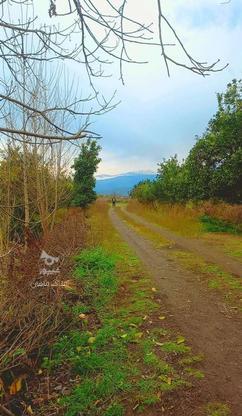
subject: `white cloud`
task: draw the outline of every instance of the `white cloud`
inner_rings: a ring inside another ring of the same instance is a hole
[[[168,79],[161,56],[161,52],[158,48],[133,46],[129,48],[131,55],[142,60],[149,60],[149,65],[124,65],[126,86],[122,87],[118,79],[118,66],[114,65],[115,76],[101,81],[99,84],[105,95],[110,96],[113,90],[118,89],[118,95],[122,100],[122,104],[113,112],[102,118],[98,118],[94,126],[96,130],[102,134],[103,159],[98,172],[112,174],[136,170],[156,169],[156,163],[160,161],[162,157],[168,157],[172,154],[177,153],[183,158],[193,143],[194,134],[201,134],[216,107],[216,92],[224,90],[227,83],[234,77],[241,78],[242,70],[242,50],[241,46],[242,32],[241,20],[242,16],[242,9],[241,0],[234,0],[226,5],[221,5],[221,0],[163,0],[163,12],[168,14],[171,21],[182,38],[189,52],[199,60],[214,62],[217,58],[221,58],[221,65],[229,63],[229,68],[222,72],[204,79],[182,69],[175,67],[170,68],[172,77]],[[138,0],[128,0],[127,13],[143,22],[148,23],[153,21],[157,25],[156,1]],[[57,22],[54,18],[50,20],[47,15],[49,0],[36,2],[36,11],[44,22],[49,23]],[[80,66],[68,64],[70,74],[80,74]],[[181,58],[180,53],[176,47],[171,47],[171,53],[177,58]],[[166,41],[173,41],[170,33],[165,29],[164,34]],[[58,0],[58,4],[67,4],[67,0]],[[98,0],[98,4],[104,5],[104,0]]]
[[[101,152],[102,161],[99,167],[97,174],[102,175],[106,174],[113,175],[120,174],[125,172],[134,171],[150,171],[155,172],[157,169],[157,165],[156,161],[151,161],[144,156],[143,158],[134,155],[130,155],[130,157],[121,157],[116,154],[116,152],[111,153],[105,150]]]

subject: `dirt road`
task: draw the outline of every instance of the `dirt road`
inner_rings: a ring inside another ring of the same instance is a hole
[[[167,249],[155,249],[151,242],[143,238],[125,224],[116,213],[114,209],[110,209],[110,217],[113,224],[123,238],[135,252],[142,261],[145,267],[156,283],[156,287],[160,290],[168,311],[172,314],[179,328],[193,349],[194,353],[203,353],[205,357],[203,363],[203,368],[206,376],[201,385],[201,396],[204,403],[214,401],[230,404],[232,411],[231,416],[242,416],[242,370],[241,363],[242,351],[241,322],[238,316],[225,315],[223,301],[218,295],[210,291],[195,278],[193,274],[169,259]]]
[[[209,246],[204,242],[198,239],[193,238],[191,239],[177,235],[177,234],[169,230],[159,226],[151,223],[147,221],[143,218],[132,213],[123,208],[126,215],[133,219],[137,222],[142,224],[146,226],[152,230],[175,243],[177,247],[188,250],[200,255],[207,261],[215,264],[221,267],[223,270],[236,275],[242,278],[242,264],[234,259],[233,259],[214,247]]]

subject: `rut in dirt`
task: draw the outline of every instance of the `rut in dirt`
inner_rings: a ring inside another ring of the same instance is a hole
[[[209,246],[204,242],[198,239],[192,238],[188,238],[180,236],[173,232],[160,226],[154,224],[147,221],[143,218],[126,210],[127,209],[122,208],[126,215],[137,222],[145,226],[151,230],[161,235],[171,241],[175,243],[177,247],[187,250],[191,251],[203,257],[205,261],[210,262],[219,266],[225,271],[240,277],[242,277],[242,264],[238,261],[228,256],[217,248]]]
[[[116,213],[114,209],[110,209],[110,218],[113,224],[122,237],[134,251],[143,263],[149,274],[154,280],[157,287],[160,291],[168,311],[172,314],[177,325],[191,346],[194,353],[204,353],[203,367],[205,377],[201,384],[201,398],[204,404],[214,401],[226,403],[231,407],[232,416],[242,416],[242,380],[241,373],[242,341],[241,334],[242,325],[239,317],[224,313],[226,309],[222,299],[202,284],[193,273],[184,269],[174,261],[168,259],[168,249],[155,249],[151,242],[143,238],[125,224]]]

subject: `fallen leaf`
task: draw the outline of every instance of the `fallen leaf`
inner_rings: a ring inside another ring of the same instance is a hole
[[[34,415],[34,413],[30,405],[29,405],[26,410],[27,410],[28,414],[30,415]]]
[[[87,319],[87,318],[86,314],[82,313],[79,315],[79,319],[83,320]]]
[[[88,340],[89,345],[90,344],[93,344],[95,342],[96,338],[94,337],[90,337]]]
[[[157,292],[157,289],[153,287],[151,290],[154,292]]]
[[[38,373],[40,376],[43,372],[43,370],[41,369],[40,370],[39,368]]]
[[[185,338],[181,336],[178,336],[177,339],[176,343],[179,344],[184,343],[185,342]]]
[[[22,381],[25,377],[26,376],[22,376],[20,377],[15,379],[10,386],[9,390],[10,394],[10,395],[14,395],[18,393],[21,390],[22,386]]]
[[[160,316],[159,319],[162,320],[166,319],[166,317],[164,316]]]

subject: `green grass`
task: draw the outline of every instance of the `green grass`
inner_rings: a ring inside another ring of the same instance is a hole
[[[202,228],[204,232],[226,233],[239,234],[241,233],[237,226],[231,223],[224,221],[220,219],[211,217],[207,215],[203,215],[203,216],[199,218],[202,224]]]
[[[188,374],[198,379],[203,379],[205,377],[204,373],[196,369],[190,367],[186,367],[185,370]]]
[[[163,343],[163,345],[161,347],[162,350],[168,353],[182,354],[190,351],[190,348],[186,346],[183,344],[178,344],[174,342],[170,341],[169,342]]]
[[[109,226],[105,224],[105,234],[101,234],[104,245],[84,250],[76,258],[75,279],[83,299],[69,308],[73,315],[73,324],[70,330],[57,339],[49,357],[45,357],[42,364],[43,371],[51,375],[69,372],[69,378],[75,380],[69,393],[59,397],[55,406],[61,407],[61,412],[66,416],[124,416],[128,409],[146,415],[146,409],[158,404],[168,394],[176,390],[190,387],[192,379],[198,378],[196,367],[198,361],[194,360],[184,338],[168,328],[166,321],[159,321],[161,304],[157,301],[157,294],[152,291],[152,282],[144,273],[138,259],[131,253],[126,244],[119,241],[117,235],[110,232]],[[80,314],[84,314],[85,319],[80,319]],[[185,365],[182,359],[189,363]],[[191,370],[185,371],[188,366]]]

